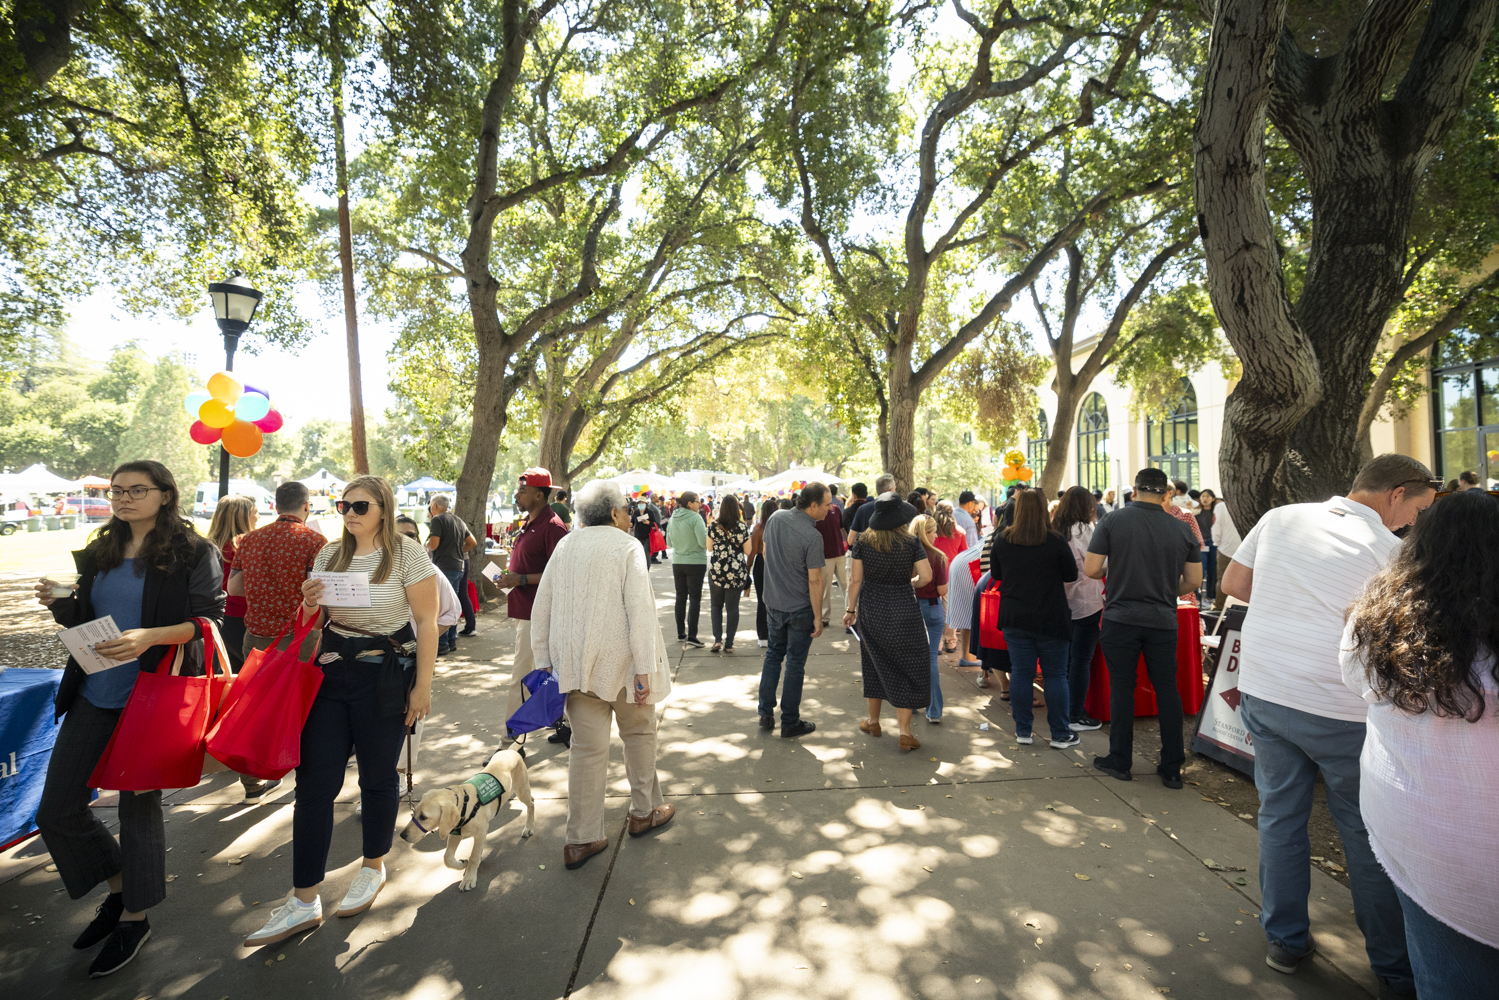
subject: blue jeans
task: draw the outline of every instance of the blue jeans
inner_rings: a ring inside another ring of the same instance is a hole
[[[1404,914],[1406,935],[1417,991],[1423,997],[1441,998],[1452,997],[1476,998],[1490,995],[1499,979],[1499,950],[1468,937],[1434,917],[1396,886],[1395,890]]]
[[[943,699],[940,687],[938,660],[945,624],[943,609],[940,604],[930,604],[923,597],[919,602],[920,609],[929,637],[931,699],[926,709],[927,718],[933,720],[941,719],[943,710]]]
[[[1011,707],[1017,735],[1022,736],[1031,735],[1034,720],[1032,691],[1038,660],[1043,682],[1049,727],[1053,739],[1066,739],[1071,733],[1068,714],[1068,671],[1069,641],[1024,629],[1004,628],[1003,634],[1010,653]]]
[[[460,596],[460,605],[466,602],[466,592],[467,582],[465,572],[461,569],[456,571],[439,570]],[[458,627],[456,623],[440,634],[439,645],[456,645]]]
[[[1102,610],[1086,617],[1072,620],[1068,665],[1069,707],[1069,722],[1079,722],[1085,715],[1084,706],[1090,681],[1091,663],[1100,635],[1100,622]]]
[[[813,610],[810,606],[793,612],[785,612],[767,607],[768,642],[759,690],[758,712],[762,715],[772,714],[776,706],[776,691],[781,679],[783,659],[785,668],[785,680],[781,703],[783,728],[798,721],[806,660],[815,623]]]
[[[1310,850],[1308,827],[1316,775],[1321,771],[1330,809],[1342,838],[1357,922],[1364,935],[1372,970],[1398,993],[1413,993],[1415,985],[1407,947],[1405,918],[1394,885],[1373,855],[1359,807],[1360,756],[1366,733],[1365,723],[1331,719],[1241,694],[1241,716],[1254,741],[1256,786],[1259,794],[1259,874],[1263,901],[1260,921],[1269,940],[1297,955],[1306,952],[1309,932]],[[1449,996],[1440,990],[1428,996]]]

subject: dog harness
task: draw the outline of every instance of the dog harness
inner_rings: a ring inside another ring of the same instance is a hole
[[[498,779],[486,772],[480,772],[459,785],[454,791],[461,793],[460,817],[456,825],[450,832],[450,836],[459,836],[461,828],[473,819],[482,807],[502,797],[506,791]],[[412,823],[425,834],[430,832],[412,815]]]

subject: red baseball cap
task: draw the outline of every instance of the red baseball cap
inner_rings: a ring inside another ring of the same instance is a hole
[[[552,484],[549,471],[543,468],[527,468],[519,477],[520,484],[541,488],[550,488]]]

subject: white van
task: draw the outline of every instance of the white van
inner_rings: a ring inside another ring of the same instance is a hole
[[[275,509],[275,495],[252,480],[240,479],[231,479],[228,484],[230,496],[238,495],[249,497],[255,501],[257,510],[261,516],[274,515]],[[217,505],[218,497],[218,482],[200,482],[196,488],[193,506],[194,514],[201,517],[211,517]]]

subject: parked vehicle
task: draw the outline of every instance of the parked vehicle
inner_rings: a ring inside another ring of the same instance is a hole
[[[55,513],[62,515],[78,515],[83,516],[89,521],[107,520],[113,515],[108,499],[92,497],[64,497]]]
[[[229,484],[229,495],[245,496],[255,500],[257,511],[261,516],[274,515],[275,507],[274,494],[266,490],[253,480],[239,479],[230,479]],[[211,517],[218,503],[218,482],[205,482],[197,484],[193,502],[193,513],[201,517]]]

